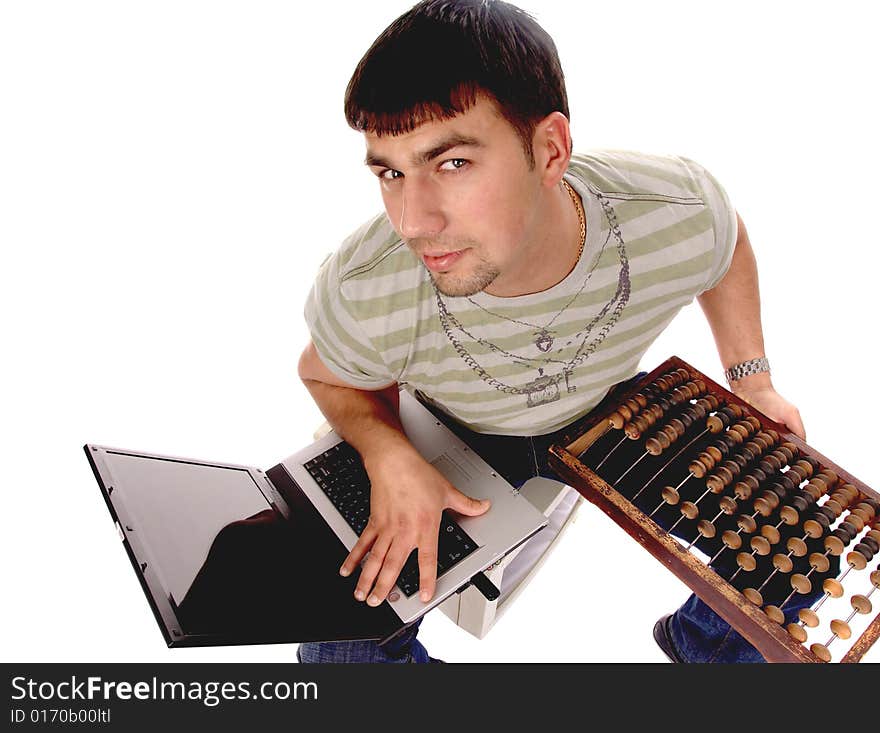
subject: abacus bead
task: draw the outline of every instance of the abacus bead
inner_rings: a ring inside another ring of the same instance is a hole
[[[790,636],[800,643],[807,641],[807,632],[802,625],[795,623],[789,623],[786,628]]]
[[[832,656],[827,647],[819,643],[815,643],[811,645],[810,649],[813,654],[823,662],[831,662]]]
[[[872,605],[870,600],[864,595],[860,594],[852,595],[851,602],[852,607],[860,614],[869,614],[872,610]]]
[[[834,578],[828,578],[823,581],[823,591],[833,598],[839,598],[843,596],[844,590],[842,584]]]
[[[670,424],[667,424],[659,430],[655,436],[663,450],[668,449],[680,436]]]
[[[784,614],[777,606],[771,605],[767,605],[763,609],[768,618],[774,622],[781,625],[785,620]]]
[[[713,538],[716,534],[716,529],[715,525],[708,521],[704,519],[699,521],[697,527],[699,534],[704,537]]]
[[[752,604],[759,607],[763,605],[763,599],[760,593],[755,589],[751,588],[747,588],[742,591],[743,596]]]
[[[711,433],[716,434],[722,432],[725,428],[724,420],[729,418],[722,416],[717,413],[714,415],[710,416],[707,420],[706,426]]]
[[[725,530],[722,534],[722,541],[729,549],[739,549],[742,544],[742,540],[741,535],[731,530]]]
[[[661,496],[667,504],[673,505],[677,504],[680,498],[679,492],[673,487],[668,486],[663,488],[661,492]]]
[[[837,501],[832,498],[830,498],[825,502],[824,506],[834,512],[838,516],[843,512],[844,507],[840,505]]]
[[[805,478],[808,478],[812,476],[814,472],[814,467],[812,463],[808,460],[802,458],[796,462],[794,468],[801,468],[805,473]]]
[[[721,493],[729,482],[725,480],[727,475],[728,477],[730,472],[725,472],[723,468],[719,466],[714,474],[707,477],[706,481],[706,485],[709,490],[716,494]]]
[[[799,573],[796,573],[792,575],[790,580],[792,588],[795,589],[798,593],[803,594],[809,593],[812,588],[812,584],[809,578],[804,575]]]
[[[807,627],[814,628],[818,627],[820,623],[820,620],[817,614],[812,609],[804,608],[798,611],[799,618]]]
[[[758,535],[752,537],[750,544],[752,548],[758,555],[763,556],[768,555],[771,549],[771,544],[765,537]]]
[[[778,470],[780,466],[780,462],[771,455],[766,455],[759,463],[759,467],[763,470],[768,473],[772,473]]]
[[[663,452],[663,447],[659,440],[657,436],[655,436],[648,439],[645,444],[645,448],[648,453],[655,456],[659,455]]]
[[[616,429],[622,429],[626,421],[619,407],[618,410],[610,416],[609,421],[612,427]]]
[[[787,540],[786,547],[795,557],[803,557],[807,552],[807,545],[801,538],[795,537],[791,537]]]
[[[869,578],[872,584],[876,587],[880,588],[880,570],[875,570],[870,574]]]
[[[781,536],[779,530],[772,525],[763,525],[760,531],[761,535],[768,540],[771,545],[774,545],[780,542]]]
[[[843,620],[836,619],[831,621],[830,625],[831,631],[843,640],[849,639],[851,636],[851,627]]]
[[[809,506],[810,502],[803,496],[793,496],[790,502],[790,506],[797,512],[801,512],[806,510]],[[794,523],[798,522],[796,518]]]
[[[682,514],[689,519],[695,519],[699,514],[699,509],[694,502],[686,501],[681,503],[680,509]]]
[[[707,474],[707,468],[703,461],[698,459],[690,463],[688,467],[689,471],[697,478],[701,478]]]
[[[782,489],[783,493],[787,493],[795,490],[798,486],[788,475],[787,473],[780,476],[778,481],[773,481],[773,486],[777,486]]]
[[[779,553],[772,558],[774,567],[776,567],[780,572],[787,573],[791,571],[793,567],[793,563],[789,556]]]
[[[829,524],[834,522],[839,515],[834,512],[832,508],[825,505],[817,508],[814,517],[819,521],[821,521],[816,515],[820,514],[828,519]]]
[[[861,552],[854,550],[847,555],[846,559],[848,564],[852,566],[857,570],[861,570],[865,568],[867,564],[867,560]]]
[[[772,504],[764,495],[754,500],[754,509],[759,512],[762,516],[766,517],[772,514],[774,508]]]
[[[799,512],[792,506],[784,506],[780,511],[780,518],[789,526],[793,526],[797,524],[799,520]]]
[[[740,528],[745,532],[749,534],[753,533],[757,529],[757,524],[753,518],[747,515],[740,515],[737,519],[737,523]]]
[[[840,556],[846,548],[844,544],[837,536],[827,536],[824,541],[824,547],[831,552],[832,555],[836,556]]]
[[[819,516],[804,522],[803,526],[805,534],[814,539],[816,539],[823,536],[828,525],[828,520],[824,516],[820,515]]]
[[[763,426],[758,419],[751,415],[745,416],[745,422],[750,425],[754,432],[757,432],[761,430]]]
[[[809,562],[812,568],[814,568],[817,572],[822,573],[826,572],[830,566],[830,562],[825,554],[817,553],[812,553],[809,558]]]
[[[862,542],[860,542],[852,549],[859,554],[864,558],[866,563],[873,559],[874,553],[869,546]],[[862,567],[857,569],[863,569]]]
[[[756,565],[756,561],[752,555],[745,552],[737,553],[736,559],[739,566],[746,571],[751,571],[755,569]]]
[[[737,508],[737,502],[733,497],[725,496],[720,499],[719,504],[720,510],[729,515],[734,513]]]

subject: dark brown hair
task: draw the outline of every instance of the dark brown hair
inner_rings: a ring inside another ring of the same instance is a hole
[[[399,17],[380,35],[360,61],[348,85],[345,98],[345,116],[351,128],[380,135],[404,134],[427,121],[449,119],[469,109],[481,93],[495,100],[501,112],[520,137],[530,164],[534,165],[532,141],[537,122],[556,110],[570,117],[564,78],[554,41],[527,12],[499,0],[424,0]]]

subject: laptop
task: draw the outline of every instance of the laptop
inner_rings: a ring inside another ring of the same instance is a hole
[[[418,451],[464,494],[493,502],[491,508],[481,517],[468,517],[446,510],[440,528],[437,583],[434,597],[426,604],[418,599],[418,569],[414,550],[387,599],[375,609],[353,598],[359,571],[344,579],[337,572],[369,517],[369,482],[358,454],[333,431],[269,469],[161,455],[89,444],[83,446],[121,539],[169,647],[371,639],[383,643],[395,637],[433,607],[472,583],[487,594],[498,593],[481,573],[546,526],[548,519],[406,390],[400,390],[400,414],[404,430]]]

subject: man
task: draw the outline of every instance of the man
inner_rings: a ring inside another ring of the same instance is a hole
[[[367,164],[378,179],[385,211],[358,230],[323,264],[305,308],[312,339],[300,359],[299,374],[331,426],[359,451],[371,481],[371,520],[339,571],[348,576],[365,558],[354,596],[372,607],[384,601],[408,555],[417,547],[422,600],[430,600],[435,588],[438,526],[444,508],[472,516],[489,511],[488,504],[463,495],[417,453],[403,433],[397,413],[399,387],[415,391],[479,446],[493,446],[500,462],[489,461],[515,485],[546,471],[547,438],[589,413],[614,386],[635,376],[640,357],[677,312],[697,295],[710,325],[724,366],[752,365],[730,384],[747,401],[803,436],[799,412],[773,389],[765,359],[756,268],[746,229],[718,182],[697,163],[681,158],[614,152],[573,155],[565,83],[553,41],[526,13],[503,2],[426,0],[402,16],[379,37],[358,65],[346,92],[346,119],[365,135]],[[746,661],[757,654],[706,607],[693,599],[657,629],[669,657],[690,661]],[[300,645],[302,661],[430,661],[413,631],[385,649],[368,642]]]

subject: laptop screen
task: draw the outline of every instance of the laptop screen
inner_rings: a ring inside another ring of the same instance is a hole
[[[137,532],[150,558],[152,567],[176,612],[186,634],[212,633],[260,621],[256,609],[264,611],[268,604],[284,604],[284,586],[277,583],[280,564],[292,557],[292,535],[288,522],[266,498],[247,469],[107,451],[116,484],[130,516],[137,517],[137,526],[125,530]]]
[[[401,626],[401,620],[387,604],[373,610],[352,597],[356,577],[341,578],[336,571],[348,552],[280,464],[263,474],[255,469],[88,446],[85,447],[107,498],[123,528],[131,556],[169,644],[191,645],[386,638]],[[260,488],[267,477],[266,494]]]

